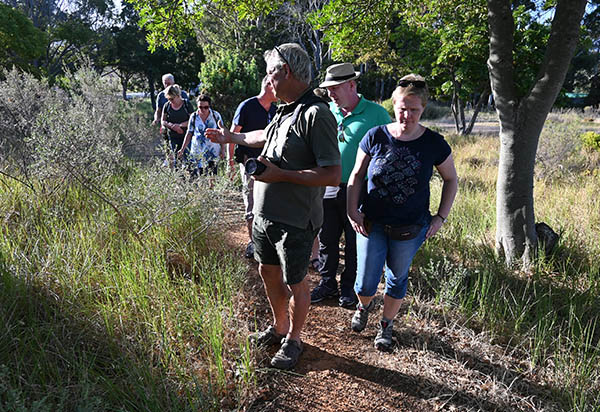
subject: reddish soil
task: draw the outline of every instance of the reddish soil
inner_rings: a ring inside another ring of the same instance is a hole
[[[508,346],[496,344],[488,333],[474,330],[464,325],[472,324],[445,308],[411,298],[409,289],[409,296],[395,323],[395,349],[390,353],[381,353],[373,345],[377,321],[381,316],[381,292],[378,299],[378,309],[371,315],[367,328],[360,334],[350,331],[350,320],[354,310],[339,308],[336,299],[312,306],[303,332],[304,352],[293,372],[283,372],[270,368],[269,359],[278,348],[256,351],[258,386],[245,407],[246,411],[450,411],[557,411],[562,409],[552,401],[552,389],[540,381],[544,374],[542,370],[531,370],[527,361],[519,357],[519,351]],[[240,299],[238,311],[242,317],[246,314],[249,329],[264,328],[271,322],[270,310],[263,290],[256,263],[248,262],[248,278]],[[242,255],[247,239],[243,223],[228,228],[228,243]],[[319,275],[311,269],[308,276],[313,287],[318,283]]]

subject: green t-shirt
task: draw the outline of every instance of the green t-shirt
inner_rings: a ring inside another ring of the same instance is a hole
[[[313,90],[309,90],[299,99],[291,104],[280,105],[274,118],[265,130],[266,142],[263,148],[262,155],[283,169],[292,170],[302,170],[320,167],[340,165],[341,161],[336,138],[336,121],[325,102],[314,103],[301,111],[294,125],[291,125],[291,118],[297,105],[307,101]],[[314,229],[321,226],[323,220],[322,199],[324,187],[308,186],[285,182],[267,183],[256,181],[254,185],[254,206],[253,213],[269,220],[305,229],[310,226]]]
[[[360,100],[354,110],[345,117],[334,103],[330,103],[330,109],[334,115],[338,126],[338,147],[341,155],[342,167],[342,172],[341,183],[347,183],[354,165],[359,144],[362,139],[371,128],[381,125],[391,123],[391,119],[387,111],[383,107],[378,104],[368,100],[359,94]]]

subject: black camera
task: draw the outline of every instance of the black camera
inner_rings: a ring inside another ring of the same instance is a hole
[[[264,172],[266,168],[266,165],[258,160],[257,158],[248,158],[245,163],[245,169],[246,173],[253,176],[257,176]]]

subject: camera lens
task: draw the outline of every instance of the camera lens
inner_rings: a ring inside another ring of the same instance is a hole
[[[246,172],[250,175],[256,176],[261,174],[262,173],[263,173],[266,168],[266,166],[255,158],[250,158],[246,160],[245,164],[245,168]]]

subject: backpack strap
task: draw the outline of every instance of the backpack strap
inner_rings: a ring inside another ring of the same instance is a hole
[[[188,115],[194,111],[193,107],[191,103],[188,99],[183,99],[184,101],[184,105],[186,112]]]
[[[313,93],[309,93],[306,97],[299,102],[298,103],[293,113],[289,118],[289,123],[287,120],[286,123],[285,135],[287,136],[292,126],[295,125],[301,113],[302,113],[306,110],[311,106],[318,103],[327,103],[323,99]]]
[[[194,111],[191,116],[191,118],[188,124],[188,130],[192,130],[193,131],[195,127],[195,123],[197,115],[197,112]]]

